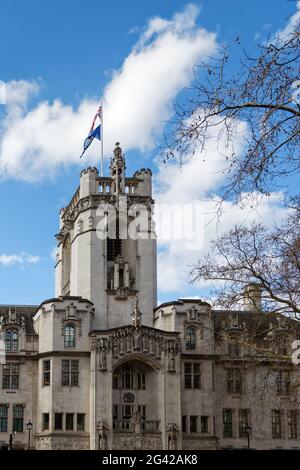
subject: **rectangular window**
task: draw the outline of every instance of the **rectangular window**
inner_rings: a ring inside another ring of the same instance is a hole
[[[47,360],[43,361],[43,386],[49,386],[50,384],[50,376],[51,364],[50,360]]]
[[[79,382],[79,361],[77,360],[72,360],[71,363],[71,386],[78,386]]]
[[[55,413],[55,417],[54,428],[56,430],[62,430],[63,428],[63,413]]]
[[[289,410],[288,413],[288,422],[287,420],[288,426],[288,439],[297,439],[297,434],[298,436],[297,429],[297,411],[295,410]]]
[[[72,413],[66,413],[66,431],[73,431],[74,429],[74,414]]]
[[[239,436],[240,438],[244,438],[248,436],[247,431],[247,429],[249,425],[249,417],[250,413],[249,410],[245,409],[240,409],[239,412]]]
[[[115,421],[119,419],[119,405],[113,405],[113,420]]]
[[[43,431],[48,430],[49,430],[49,413],[43,413],[42,423],[42,427]]]
[[[182,416],[182,432],[185,433],[187,432],[187,416]]]
[[[190,431],[191,433],[195,433],[197,432],[198,418],[197,416],[190,416]]]
[[[232,409],[224,409],[223,412],[223,437],[233,437],[233,413]]]
[[[78,413],[77,416],[77,431],[84,431],[85,429],[85,414],[81,413]]]
[[[281,411],[279,410],[272,410],[272,435],[273,439],[280,438],[281,438]]]
[[[145,420],[146,418],[146,406],[144,405],[138,405],[138,411],[143,419]]]
[[[22,405],[14,405],[13,408],[13,432],[19,432],[19,433],[23,432],[23,428],[24,412],[24,406]]]
[[[62,360],[62,386],[78,386],[79,382],[79,361],[77,360]]]
[[[193,388],[196,389],[200,389],[201,385],[201,384],[200,363],[185,363],[184,366],[184,373],[185,375],[184,380],[185,384],[185,388],[189,389]]]
[[[4,404],[3,406],[1,403],[0,408],[0,432],[7,432],[8,416],[8,406]]]
[[[18,389],[19,387],[19,364],[3,364],[3,369],[2,388],[5,389]]]
[[[113,376],[113,389],[119,389],[119,375],[116,373],[114,373]]]
[[[201,433],[208,433],[208,427],[209,417],[207,416],[201,416]]]
[[[230,394],[241,394],[242,392],[242,378],[241,369],[235,368],[229,368],[231,369],[227,369],[227,392]]]
[[[281,396],[290,394],[290,371],[283,370],[280,370],[276,371],[276,389],[277,395]]]

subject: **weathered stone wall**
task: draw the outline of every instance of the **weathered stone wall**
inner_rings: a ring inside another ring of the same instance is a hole
[[[133,433],[129,433],[115,432],[113,435],[113,449],[120,450],[136,450],[140,449],[145,450],[159,450],[163,448],[162,441],[162,434],[145,434],[137,435]]]

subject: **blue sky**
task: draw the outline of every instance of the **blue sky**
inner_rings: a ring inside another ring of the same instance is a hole
[[[182,174],[177,167],[163,168],[157,163],[155,143],[161,138],[166,119],[172,116],[171,102],[191,83],[193,65],[212,54],[217,44],[233,40],[238,33],[248,51],[254,50],[258,41],[286,26],[296,10],[296,3],[283,0],[272,0],[246,2],[235,0],[210,0],[189,4],[180,0],[143,2],[132,0],[123,1],[75,0],[62,2],[55,0],[1,0],[0,54],[0,80],[7,84],[7,104],[0,104],[0,189],[2,222],[0,233],[0,303],[38,304],[43,300],[54,295],[53,252],[58,225],[58,210],[66,204],[78,185],[80,169],[85,165],[98,163],[96,143],[84,161],[79,160],[82,142],[89,127],[96,105],[102,96],[107,102],[106,141],[105,152],[108,157],[114,142],[120,139],[126,153],[128,175],[142,166],[152,167],[155,176],[156,198],[164,202],[173,198],[177,186],[193,200],[209,179],[209,189],[216,188],[220,181],[214,177],[217,158],[205,169],[189,167]],[[192,286],[187,281],[188,264],[198,258],[200,247],[188,259],[180,253],[180,244],[162,243],[160,247],[159,270],[159,300],[163,301],[189,295],[203,295],[203,286]],[[262,206],[261,213],[265,218],[272,217],[280,198],[276,193]],[[233,211],[229,208],[231,215],[225,222],[225,227],[234,222]],[[232,68],[237,67],[239,57],[234,57]],[[165,76],[171,76],[170,83],[165,84]],[[196,169],[197,180],[190,182]],[[205,244],[209,241],[210,233],[206,233]]]

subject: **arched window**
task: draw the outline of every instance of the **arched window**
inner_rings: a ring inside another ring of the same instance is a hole
[[[73,325],[69,324],[65,326],[64,331],[64,346],[67,347],[75,347],[75,326]]]
[[[113,389],[119,389],[134,390],[132,389],[145,390],[146,388],[146,377],[145,368],[134,365],[124,365],[119,368],[114,372],[113,377]]]
[[[125,389],[133,389],[134,387],[134,374],[133,367],[131,366],[124,366],[123,370],[122,379],[122,388]]]
[[[137,367],[137,388],[140,390],[145,390],[145,373],[143,368],[139,367],[138,369]]]
[[[14,329],[10,329],[5,331],[5,347],[6,351],[18,351],[18,331]]]
[[[190,326],[186,328],[186,349],[189,350],[195,350],[196,348],[196,330],[194,327]]]

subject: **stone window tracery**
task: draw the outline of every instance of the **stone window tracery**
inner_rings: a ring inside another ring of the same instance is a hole
[[[192,326],[188,326],[186,329],[186,349],[190,351],[196,349],[196,328]]]
[[[75,326],[72,324],[66,324],[64,328],[64,347],[75,347]]]
[[[7,329],[5,332],[5,347],[6,351],[18,351],[19,345],[18,331],[15,329]]]

